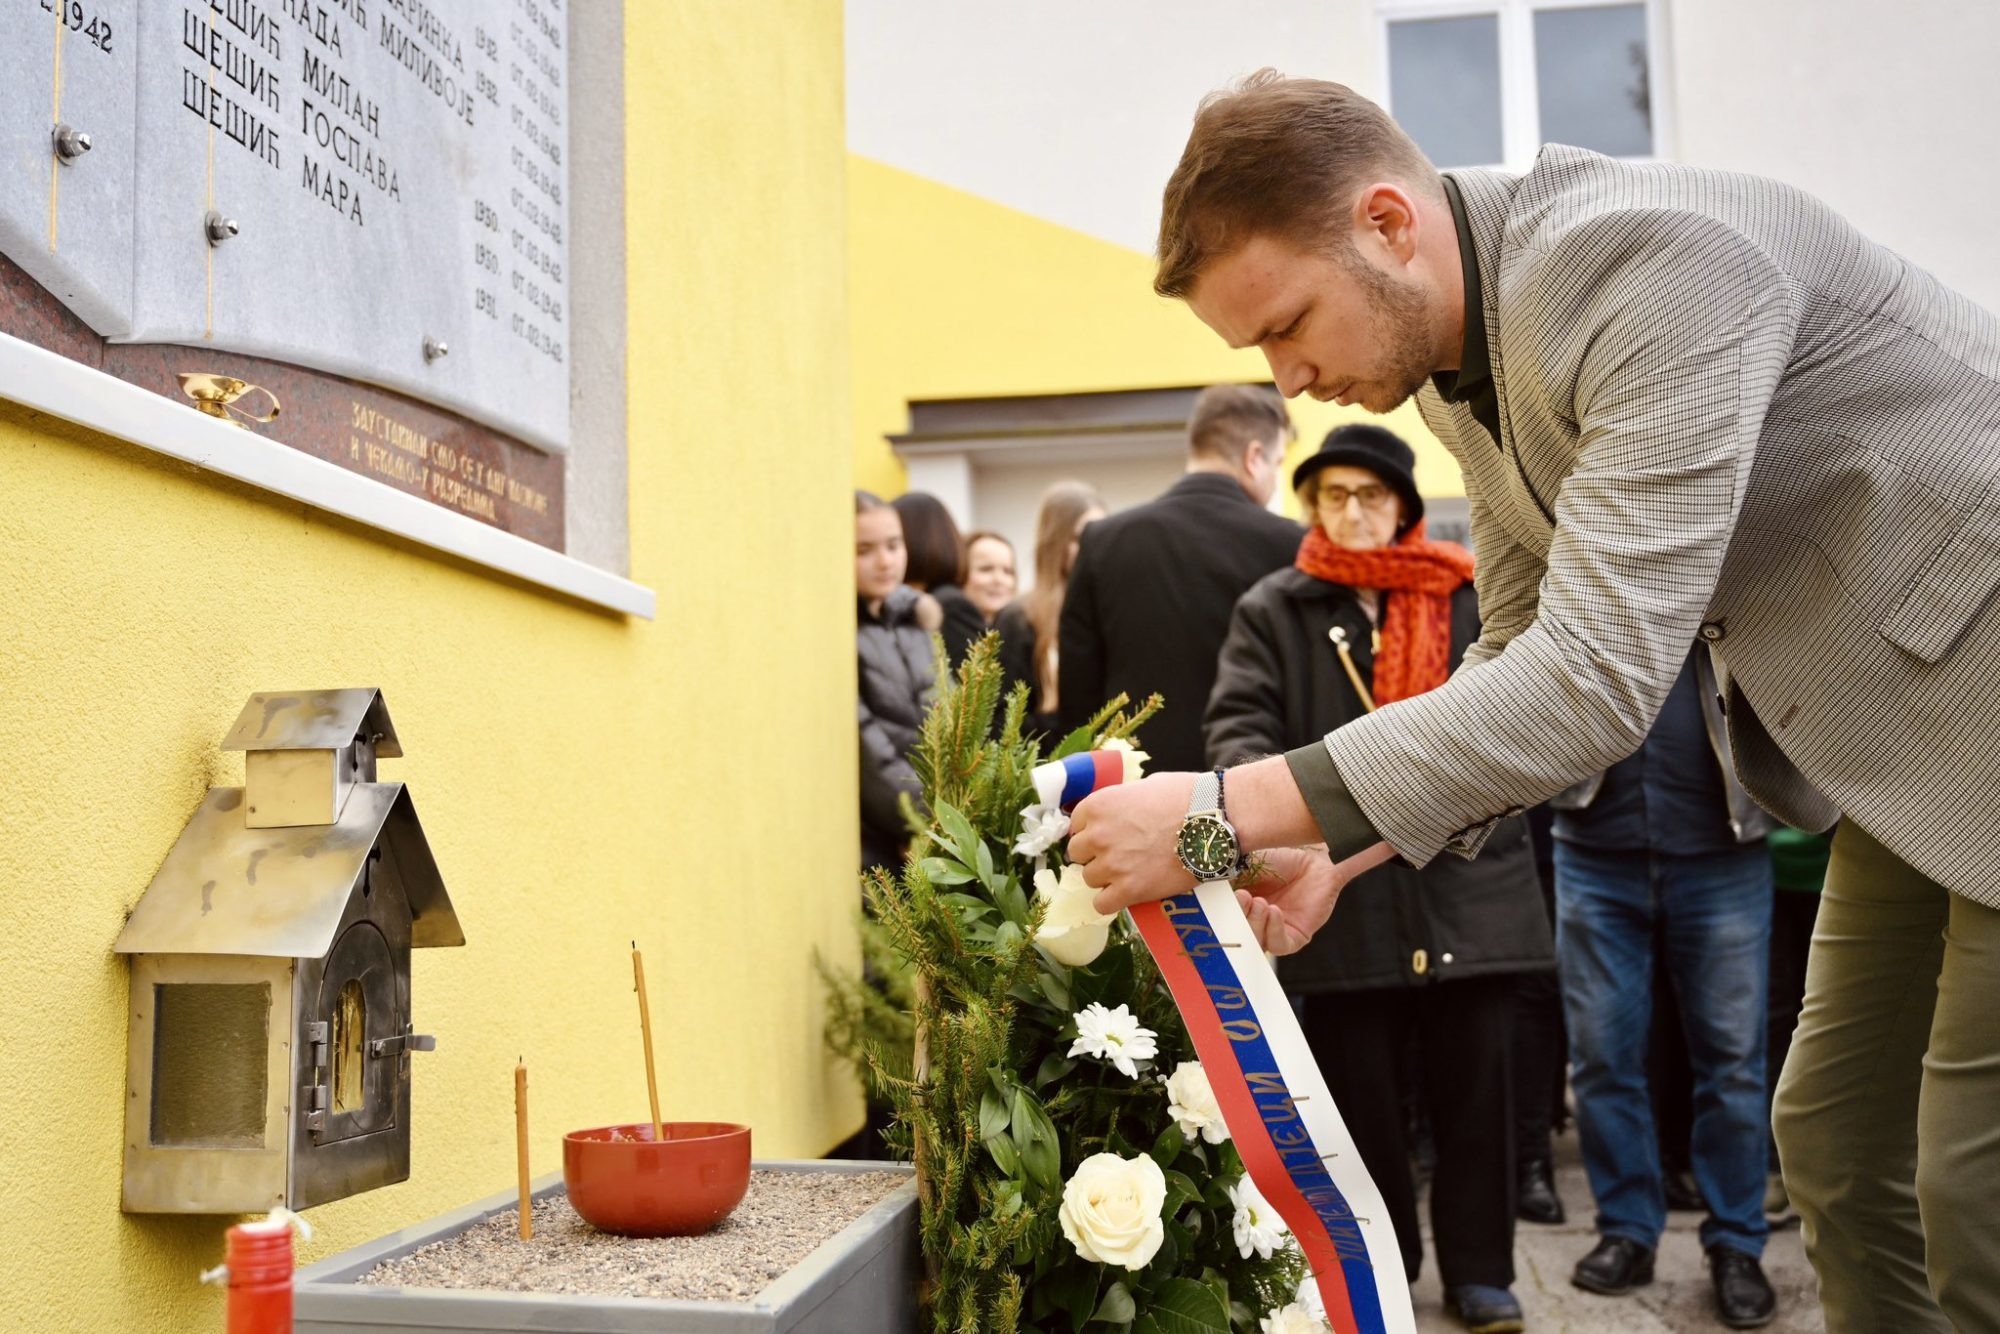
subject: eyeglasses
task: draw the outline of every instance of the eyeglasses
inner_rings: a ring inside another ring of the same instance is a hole
[[[1375,510],[1383,508],[1393,499],[1394,493],[1388,486],[1380,483],[1370,483],[1351,488],[1328,482],[1320,488],[1317,498],[1318,504],[1344,510],[1350,498],[1358,500],[1364,509]]]

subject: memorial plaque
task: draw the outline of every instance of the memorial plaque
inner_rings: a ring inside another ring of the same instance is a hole
[[[132,326],[120,341],[204,344],[377,382],[547,447],[567,445],[567,61],[561,0],[176,0],[155,0],[143,7],[138,68],[135,279]]]
[[[208,412],[453,511],[559,550],[564,546],[564,459],[569,433],[567,23],[560,0],[0,0],[0,330]]]
[[[128,331],[132,306],[134,128],[138,0],[0,0],[0,249],[102,335]],[[63,155],[54,150],[57,126],[70,129]]]

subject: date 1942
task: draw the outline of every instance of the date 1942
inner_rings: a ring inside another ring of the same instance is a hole
[[[59,21],[72,32],[78,33],[90,44],[106,54],[112,51],[113,23],[101,14],[91,12],[81,0],[41,0],[41,9],[46,13],[59,16]]]

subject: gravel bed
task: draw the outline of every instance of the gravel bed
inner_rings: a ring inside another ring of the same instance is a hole
[[[448,1238],[381,1264],[356,1281],[369,1285],[720,1301],[746,1301],[910,1178],[907,1173],[869,1172],[754,1171],[744,1200],[725,1221],[706,1235],[632,1239],[600,1232],[581,1219],[561,1194],[535,1200],[533,1240],[518,1239],[518,1213],[510,1208]]]

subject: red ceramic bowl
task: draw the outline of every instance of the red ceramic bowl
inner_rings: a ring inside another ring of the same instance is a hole
[[[730,1123],[665,1122],[665,1141],[655,1141],[651,1122],[581,1130],[564,1136],[564,1178],[569,1200],[579,1215],[601,1231],[630,1236],[684,1235],[706,1232],[727,1217],[745,1195],[750,1178],[751,1136],[749,1127]]]

